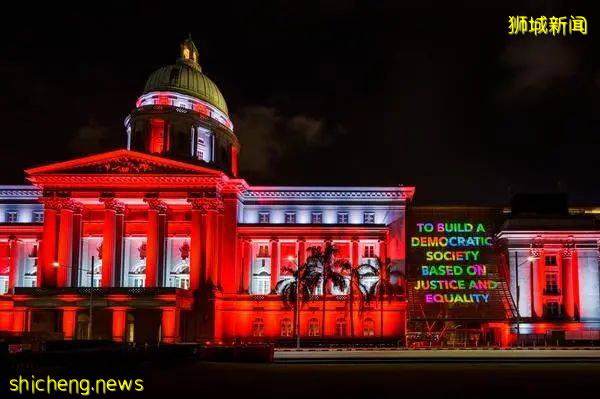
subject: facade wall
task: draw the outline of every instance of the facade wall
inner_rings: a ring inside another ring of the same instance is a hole
[[[277,282],[285,278],[284,267],[292,268],[306,259],[306,251],[312,246],[324,247],[328,242],[339,248],[339,256],[354,264],[375,263],[378,257],[387,257],[388,238],[394,238],[396,258],[403,259],[404,205],[412,194],[411,189],[364,188],[358,191],[338,189],[334,192],[317,188],[302,188],[290,196],[288,187],[279,194],[286,199],[278,204],[263,204],[259,207],[275,214],[280,210],[295,210],[302,201],[301,208],[324,213],[325,219],[302,224],[302,219],[282,224],[275,218],[265,225],[239,223],[256,205],[243,196],[225,192],[219,199],[190,199],[187,194],[163,192],[146,194],[124,185],[113,197],[102,197],[102,192],[89,188],[71,190],[71,197],[39,197],[39,192],[31,196],[26,208],[45,206],[46,221],[15,240],[7,236],[0,244],[7,247],[4,261],[7,267],[13,262],[16,277],[7,290],[0,323],[4,331],[33,331],[30,321],[45,314],[35,307],[20,307],[34,295],[50,295],[40,300],[55,302],[55,289],[71,292],[77,305],[65,306],[56,302],[55,308],[60,320],[67,320],[59,330],[66,339],[81,337],[86,315],[85,290],[95,288],[100,301],[108,300],[112,292],[121,292],[119,304],[102,310],[114,338],[121,341],[129,329],[126,319],[134,318],[138,325],[144,317],[134,317],[132,312],[137,309],[135,292],[126,289],[174,288],[200,292],[195,305],[186,300],[184,307],[175,306],[176,317],[165,307],[159,290],[144,307],[158,311],[165,328],[173,329],[173,323],[200,324],[191,334],[181,330],[176,339],[231,339],[235,338],[286,339],[289,332],[282,332],[282,325],[287,323],[290,312],[275,289]],[[301,313],[301,334],[305,336],[348,338],[353,323],[355,337],[382,337],[381,309],[360,310],[355,302],[352,319],[347,299],[339,299],[348,293],[334,290],[327,292],[324,332],[322,328],[322,302],[318,296],[305,305]],[[404,302],[396,299],[383,307],[383,337],[401,336],[404,329]],[[268,248],[267,266],[268,286],[258,293],[253,277],[261,244]],[[329,210],[335,209],[348,213],[344,223],[329,223]],[[369,206],[366,196],[376,196],[379,191],[389,197]],[[323,192],[329,204],[323,205],[318,198],[301,192]],[[263,319],[264,329],[258,334],[253,329],[257,319]],[[394,224],[400,235],[390,233],[389,224]],[[193,287],[193,275],[200,276]],[[14,310],[16,303],[24,312]],[[320,325],[315,333],[314,320]],[[193,232],[196,227],[200,230],[196,237]],[[178,316],[185,311],[186,318]],[[14,289],[21,294],[12,295]]]
[[[580,317],[582,321],[600,321],[600,277],[598,263],[598,252],[595,250],[583,250],[577,252],[577,260],[579,293],[580,313]]]
[[[530,289],[532,281],[531,269],[529,259],[530,253],[528,249],[521,250],[508,250],[509,260],[510,280],[511,294],[516,302],[518,298],[518,307],[520,316],[525,318],[532,317],[532,290]],[[517,295],[517,287],[519,287],[519,295]],[[517,278],[517,267],[519,268],[518,273],[518,281]]]

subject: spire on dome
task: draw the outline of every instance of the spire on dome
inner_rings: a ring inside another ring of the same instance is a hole
[[[198,62],[198,51],[192,39],[190,32],[188,36],[181,44],[180,47],[181,48],[179,62],[184,63],[197,70],[201,71],[201,68]]]

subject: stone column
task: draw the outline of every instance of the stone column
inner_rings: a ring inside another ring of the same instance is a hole
[[[81,252],[82,219],[82,214],[83,208],[80,204],[77,204],[81,206],[74,207],[73,221],[72,250],[72,267],[70,271],[71,275],[71,286],[75,287],[79,286],[79,272]]]
[[[217,281],[213,280],[214,270],[216,267],[216,244],[217,240],[216,233],[218,213],[217,208],[210,204],[207,208],[207,213],[204,225],[204,237],[206,249],[205,254],[205,270],[204,281],[209,285],[215,286]]]
[[[63,336],[64,340],[72,340],[74,337],[77,324],[77,307],[62,307],[62,328]]]
[[[58,244],[58,253],[57,258],[59,266],[57,270],[57,287],[65,287],[69,286],[70,280],[70,272],[72,265],[72,249],[73,227],[73,210],[67,207],[66,203],[60,211],[60,222]]]
[[[386,240],[379,240],[379,258],[381,262],[381,266],[385,266],[387,262],[387,244]]]
[[[543,275],[543,268],[540,264],[540,260],[542,253],[541,249],[533,248],[530,253],[533,258],[531,262],[531,266],[532,294],[531,296],[532,300],[532,316],[539,318],[543,318],[543,287],[542,283],[543,279],[539,277]]]
[[[161,328],[162,334],[162,343],[172,343],[180,341],[179,314],[179,310],[175,307],[163,307],[162,310]]]
[[[205,208],[201,199],[191,198],[187,200],[192,204],[191,216],[190,239],[190,290],[196,290],[200,287],[203,280],[205,264],[205,244],[203,235],[204,227],[204,221],[206,214]]]
[[[147,242],[146,273],[145,287],[152,287],[161,286],[164,273],[164,251],[165,229],[164,223],[167,210],[167,205],[162,201],[155,198],[147,198],[144,201],[148,203]]]
[[[353,268],[357,268],[359,261],[359,243],[358,239],[354,238],[353,238],[351,242],[351,263]]]
[[[572,256],[573,250],[569,247],[565,247],[561,252],[561,257],[563,280],[562,288],[563,292],[563,300],[565,315],[569,320],[573,320],[575,317],[575,309],[574,286],[574,276],[572,264]]]
[[[123,215],[125,207],[124,204],[113,198],[101,198],[101,201],[105,203],[105,208],[103,232],[102,253],[102,270],[101,287],[111,287],[114,285],[115,277],[115,257],[118,237],[117,236],[117,214]]]
[[[12,331],[15,333],[22,333],[28,331],[28,312],[27,308],[23,307],[15,307],[13,310],[13,322]]]
[[[116,342],[124,342],[125,331],[127,322],[127,312],[128,308],[124,307],[111,307],[112,315],[112,340]]]
[[[279,273],[279,242],[276,238],[271,241],[271,277],[270,275],[271,281],[271,292],[273,292],[278,281]]]
[[[242,250],[243,243],[238,237],[237,229],[238,225],[238,207],[239,201],[236,194],[227,193],[223,200],[223,212],[222,220],[220,260],[219,264],[220,266],[221,285],[225,293],[232,293],[238,291],[241,284],[240,258],[242,257]]]
[[[304,238],[302,238],[298,240],[298,254],[299,258],[298,259],[298,263],[299,265],[303,265],[306,261],[307,256],[306,241]]]
[[[223,252],[224,244],[223,246],[224,226],[224,211],[223,207],[219,207],[217,211],[216,237],[215,248],[215,264],[213,268],[213,275],[212,280],[218,287],[222,289],[222,281],[224,261],[223,256]],[[232,237],[232,241],[235,245],[235,237]],[[229,271],[233,274],[233,269]]]
[[[243,286],[242,287],[242,292],[244,293],[249,292],[250,286],[250,280],[252,272],[252,245],[250,240],[243,240],[243,250],[242,265],[241,270]]]
[[[19,250],[19,240],[15,236],[11,236],[8,241],[9,245],[9,255],[10,259],[9,268],[9,283],[8,292],[12,293],[17,283],[18,279],[19,267],[20,263]]]
[[[65,200],[62,205],[60,212],[60,221],[58,245],[58,253],[57,258],[59,265],[58,269],[57,282],[58,287],[67,287],[71,285],[71,281],[72,271],[74,267],[73,261],[73,250],[74,244],[73,240],[74,236],[74,212],[80,213],[81,205],[74,201],[70,200]]]
[[[37,287],[55,288],[57,284],[57,271],[55,265],[57,259],[58,227],[59,229],[58,212],[61,207],[63,199],[52,197],[42,198],[41,201],[44,205],[44,221],[42,237],[42,244],[40,258],[38,265],[37,278]]]
[[[232,283],[234,289],[235,287],[235,291],[229,290],[226,292],[234,292],[241,293],[243,292],[244,276],[243,271],[244,269],[242,260],[244,251],[244,240],[238,237],[235,241],[235,256],[231,268],[235,274]],[[223,256],[227,256],[226,250],[225,248]]]

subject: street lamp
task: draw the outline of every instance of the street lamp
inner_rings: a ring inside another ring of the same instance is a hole
[[[289,255],[287,258],[288,261],[296,264],[296,271],[295,275],[296,285],[296,291],[295,318],[295,326],[296,344],[296,348],[300,350],[300,334],[299,321],[300,317],[299,304],[299,297],[300,293],[299,286],[300,282],[299,275],[299,267],[297,261],[296,263],[293,255]]]
[[[90,287],[89,312],[88,337],[90,341],[92,338],[93,316],[93,296],[94,280],[95,272],[94,268],[95,264],[95,258],[93,255],[91,258],[91,270],[82,268],[79,269],[85,272],[91,272],[90,283]],[[57,261],[52,262],[52,266],[57,269],[62,265]],[[72,269],[72,267],[68,266],[61,266],[68,269]]]
[[[517,339],[519,344],[520,342],[520,295],[519,272],[519,267],[528,262],[531,264],[536,258],[532,256],[528,256],[526,260],[519,264],[518,255],[518,251],[515,250],[515,269],[516,291],[516,299],[517,321]]]

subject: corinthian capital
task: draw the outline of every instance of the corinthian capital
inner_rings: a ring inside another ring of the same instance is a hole
[[[203,211],[201,212],[212,211],[223,212],[224,208],[222,201],[220,199],[210,198],[188,198],[188,202],[192,205],[192,209]]]
[[[560,253],[562,258],[571,258],[573,253],[573,248],[569,247],[565,247],[561,249]]]
[[[105,209],[109,210],[113,210],[117,213],[119,214],[123,214],[125,210],[125,204],[120,201],[119,201],[114,198],[110,197],[111,198],[100,198],[100,201],[104,203],[105,207]]]
[[[66,198],[54,197],[43,197],[38,200],[44,205],[45,210],[46,209],[50,209],[58,211],[63,207],[63,203],[67,200]]]
[[[65,199],[65,200],[62,204],[62,209],[65,209],[73,211],[75,213],[80,213],[83,209],[83,204],[77,201],[75,201],[71,199]]]
[[[157,198],[144,198],[144,203],[145,201],[148,205],[149,209],[158,211],[158,212],[162,214],[166,213],[168,208],[167,204],[163,201]]]

